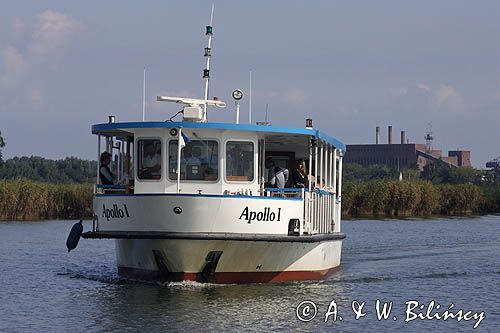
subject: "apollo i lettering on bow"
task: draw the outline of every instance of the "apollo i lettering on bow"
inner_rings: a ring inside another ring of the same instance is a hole
[[[249,206],[245,207],[241,214],[239,218],[239,220],[246,220],[249,225],[252,221],[280,221],[281,212],[281,208],[278,208],[277,212],[273,212],[270,207],[265,207],[263,211],[258,211],[260,212],[249,210]]]
[[[109,221],[111,219],[119,218],[130,217],[126,204],[122,204],[123,208],[119,208],[118,204],[114,204],[113,203],[112,208],[107,208],[103,203],[103,210],[102,217],[107,219],[105,220]]]

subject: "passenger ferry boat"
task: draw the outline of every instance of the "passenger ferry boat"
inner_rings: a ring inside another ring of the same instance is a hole
[[[266,124],[212,123],[207,121],[208,107],[224,107],[225,102],[208,98],[209,67],[212,30],[211,24],[207,29],[209,44],[205,51],[207,66],[204,71],[205,85],[205,99],[198,99],[158,96],[158,101],[176,102],[183,105],[183,121],[169,121],[116,122],[111,115],[108,122],[92,125],[92,133],[97,135],[97,148],[99,158],[104,150],[114,157],[116,183],[109,185],[102,184],[98,175],[93,202],[94,218],[92,230],[81,234],[86,239],[115,239],[118,273],[123,277],[169,281],[190,280],[215,283],[248,283],[322,279],[339,268],[342,242],[346,235],[341,230],[342,157],[345,151],[345,144],[312,127],[312,121],[308,120],[305,128],[271,126]],[[284,187],[269,186],[270,173],[292,172],[298,159],[304,160],[308,171],[306,186],[297,185],[290,176]],[[235,91],[234,99],[241,99],[241,91]],[[270,157],[276,166],[266,165]]]

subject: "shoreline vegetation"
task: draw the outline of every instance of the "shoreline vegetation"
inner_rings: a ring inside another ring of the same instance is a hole
[[[362,182],[358,181],[345,183],[342,195],[342,217],[347,218],[398,218],[444,216],[459,216],[492,214],[500,212],[500,188],[496,186],[467,184],[434,184],[430,181],[416,180],[407,181],[387,180],[370,180]]]
[[[33,220],[56,219],[84,219],[92,218],[92,199],[93,185],[89,183],[54,183],[38,182],[24,179],[14,180],[5,179],[0,181],[0,221]]]
[[[396,218],[476,215],[500,213],[500,178],[498,170],[480,170],[472,168],[451,168],[446,164],[437,162],[425,166],[423,172],[415,168],[395,170],[385,165],[373,165],[366,167],[355,164],[344,164],[342,199],[342,218]],[[0,220],[85,219],[92,218],[92,192],[97,170],[97,162],[73,157],[57,160],[52,160],[37,156],[25,157],[18,157],[2,160],[2,147],[6,145],[0,133]]]
[[[365,181],[349,181],[345,182],[342,195],[342,218],[397,218],[443,216],[480,215],[500,212],[500,187],[491,185],[457,184],[434,184],[430,181],[416,180],[409,180],[401,181],[390,179],[378,179]],[[63,219],[92,219],[92,193],[93,185],[89,183],[52,183],[40,182],[24,179],[13,180],[3,179],[0,183],[0,220],[9,221],[24,220]]]

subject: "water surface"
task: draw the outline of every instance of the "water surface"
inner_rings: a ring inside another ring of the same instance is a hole
[[[500,216],[489,216],[478,218],[391,221],[344,221],[342,227],[347,236],[343,248],[341,269],[325,281],[272,284],[226,285],[201,284],[190,282],[159,284],[121,279],[116,272],[113,240],[81,240],[77,250],[67,254],[64,242],[74,221],[0,222],[0,332],[53,332],[57,331],[90,332],[115,331],[125,332],[196,331],[268,331],[272,330],[301,331],[465,331],[471,331],[476,321],[436,320],[416,320],[405,322],[405,301],[414,300],[426,305],[433,300],[441,305],[443,312],[453,303],[455,309],[484,311],[486,317],[475,331],[480,332],[500,332]],[[306,299],[316,304],[317,316],[309,322],[300,322],[296,316],[296,306]],[[389,320],[377,321],[374,302],[378,299],[384,302],[394,302]],[[365,301],[365,317],[355,320],[351,305],[354,300]],[[327,323],[323,321],[329,305],[333,299],[343,320],[334,321],[331,315]],[[91,221],[84,223],[86,231],[91,228]]]

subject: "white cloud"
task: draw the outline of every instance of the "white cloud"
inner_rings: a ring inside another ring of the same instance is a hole
[[[429,86],[425,84],[421,83],[420,83],[416,85],[417,88],[421,90],[423,90],[427,92],[430,92],[431,90]]]
[[[306,96],[303,90],[298,88],[291,88],[284,92],[284,97],[286,102],[293,105],[301,104],[306,100]]]
[[[390,89],[390,93],[397,96],[403,96],[408,94],[408,88],[404,87],[399,87],[397,88],[392,88]]]
[[[456,89],[449,85],[441,85],[434,91],[432,100],[434,105],[439,109],[444,111],[455,112],[461,112],[465,110],[464,101],[462,95],[455,90]]]
[[[419,112],[461,112],[465,111],[465,105],[463,96],[451,85],[442,84],[436,87],[423,83],[412,85],[410,85],[406,93],[396,94],[396,104],[399,109],[419,110]]]
[[[3,72],[0,81],[3,86],[11,84],[17,82],[26,71],[28,67],[22,55],[17,48],[11,46],[7,46],[2,51],[2,56]]]
[[[298,88],[291,88],[281,91],[267,91],[265,94],[266,98],[279,100],[282,103],[286,103],[290,105],[298,105],[304,103],[307,98],[306,94],[302,89]]]
[[[500,102],[500,90],[498,90],[493,96],[492,98],[493,100],[498,102],[499,100]]]
[[[6,73],[21,74],[26,68],[26,64],[24,60],[22,55],[17,48],[11,46],[7,46],[2,51],[2,59],[4,67]]]
[[[38,88],[34,88],[29,91],[28,96],[33,106],[35,106],[39,107],[42,105],[43,101],[43,97],[41,92]]]
[[[47,10],[37,14],[33,30],[31,34],[26,35],[26,26],[22,19],[16,16],[11,18],[10,27],[12,33],[19,37],[19,43],[24,42],[25,46],[18,47],[8,46],[1,49],[0,58],[0,85],[3,90],[0,90],[0,99],[9,100],[13,103],[17,103],[19,99],[19,94],[16,90],[21,89],[25,92],[27,97],[25,101],[31,103],[31,106],[35,106],[40,107],[44,100],[42,87],[37,86],[35,74],[42,60],[45,62],[52,61],[61,51],[74,33],[78,32],[82,28],[81,24],[72,18],[64,14],[51,10]]]
[[[21,35],[24,33],[25,29],[25,25],[24,23],[19,17],[15,16],[11,18],[11,28],[12,32],[16,35]]]
[[[61,13],[50,10],[47,10],[37,15],[37,21],[32,35],[32,39],[29,45],[29,49],[31,54],[36,57],[43,57],[50,53],[56,51],[64,45],[72,34],[80,30],[82,26],[77,21],[70,17]]]

